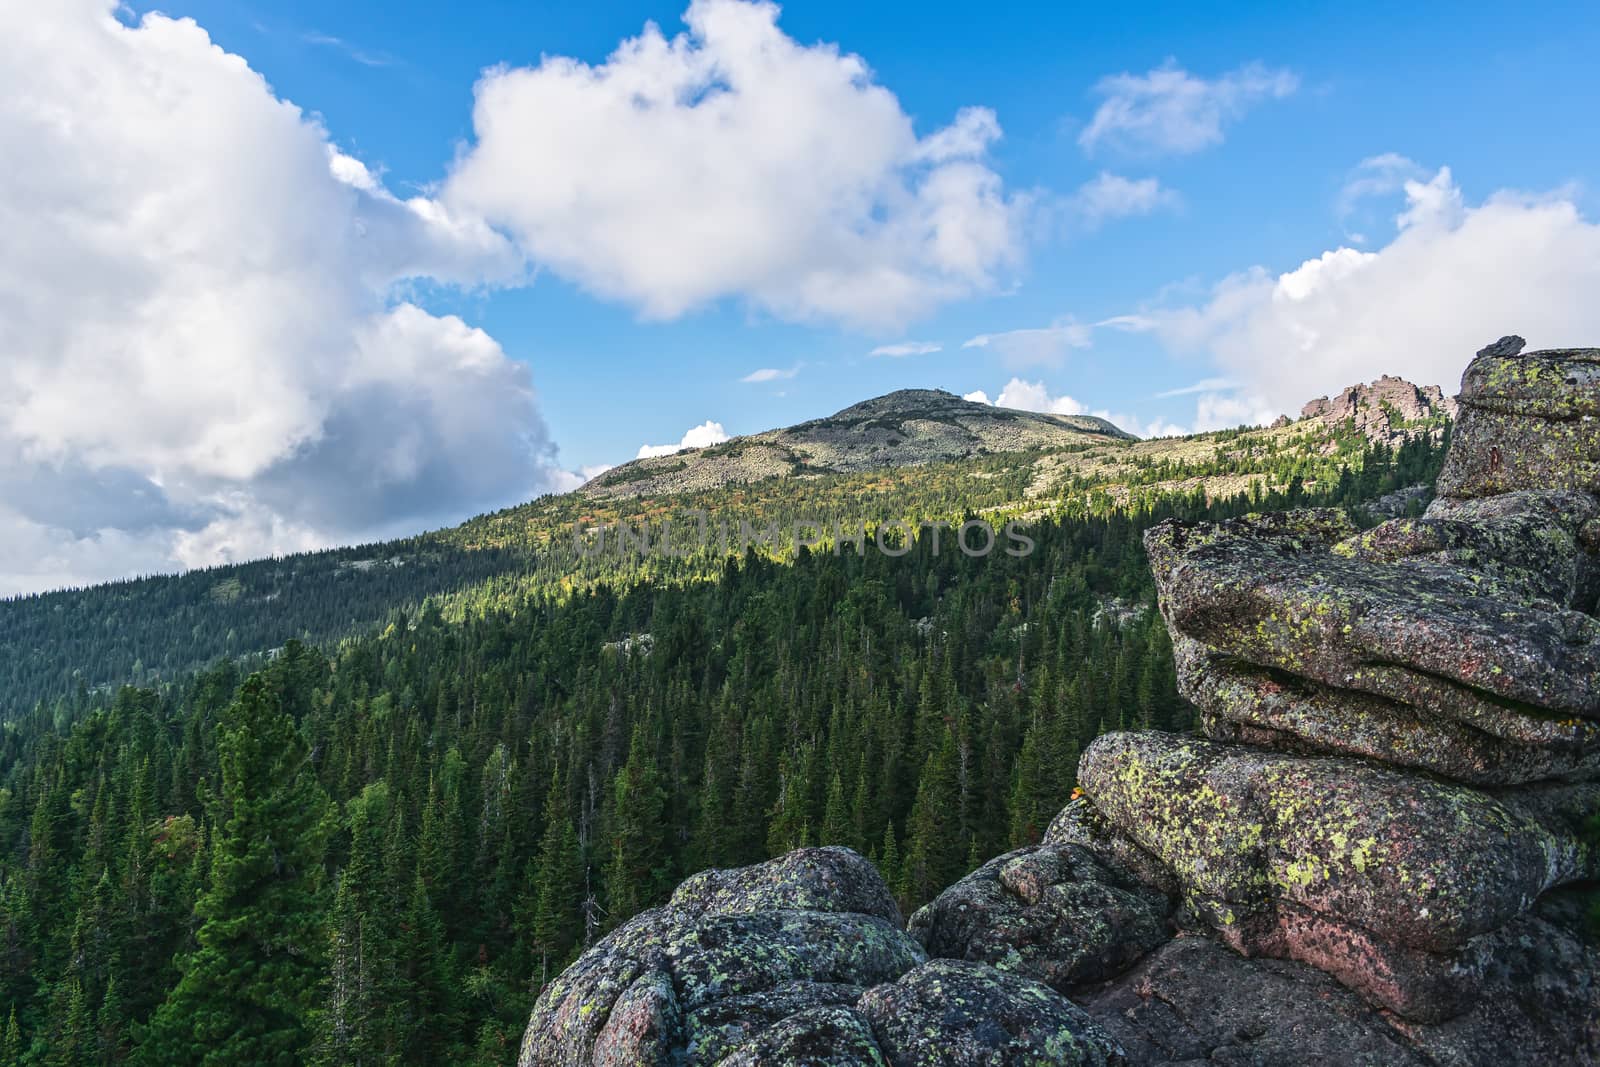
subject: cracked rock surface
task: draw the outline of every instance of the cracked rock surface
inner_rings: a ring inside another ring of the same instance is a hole
[[[736,870],[703,872],[682,884],[668,904],[633,918],[600,941],[539,994],[524,1038],[518,1067],[577,1067],[581,1065],[653,1065],[886,1064],[898,1067],[925,1064],[1109,1064],[1122,1062],[1120,1049],[1078,1006],[1045,985],[977,962],[934,960],[902,929],[897,908],[875,868],[848,848],[800,849],[770,862]]]

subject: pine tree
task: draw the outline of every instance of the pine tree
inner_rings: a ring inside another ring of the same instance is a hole
[[[780,789],[777,801],[771,812],[767,838],[768,854],[775,856],[811,844],[810,796],[811,750],[808,746],[800,752],[787,757],[780,762]]]
[[[583,897],[585,870],[579,841],[567,807],[565,786],[559,775],[552,780],[546,805],[546,823],[533,875],[535,900],[532,927],[535,948],[541,962],[541,974],[552,973],[566,962],[582,936],[582,918],[579,910]]]
[[[613,784],[610,839],[612,855],[605,874],[608,919],[615,926],[656,901],[671,876],[665,864],[661,827],[665,798],[646,726],[642,722],[635,727],[626,764],[618,771]]]
[[[122,1063],[127,1052],[127,1021],[117,976],[113,973],[107,982],[97,1017],[98,1049],[100,1062],[106,1064]]]
[[[90,1062],[97,1048],[93,1016],[86,992],[78,978],[74,975],[59,985],[51,1000],[50,1041],[42,1061],[43,1067],[75,1067]]]
[[[247,1063],[269,1067],[291,1067],[302,1062],[308,1038],[307,1019],[317,999],[324,942],[319,919],[320,872],[326,837],[328,802],[310,769],[303,740],[266,681],[258,675],[246,683],[216,729],[222,789],[211,804],[215,824],[208,886],[196,907],[198,949],[181,964],[182,978],[156,1013],[140,1053],[145,1064],[220,1066]]]
[[[8,1021],[0,1038],[0,1060],[9,1065],[16,1065],[22,1063],[23,1039],[18,1022],[16,1009],[14,1005],[10,1009]]]
[[[315,1016],[315,1045],[312,1062],[325,1067],[361,1067],[388,1062],[398,1049],[386,1017],[388,1009],[404,997],[396,978],[395,939],[399,906],[382,863],[386,835],[391,827],[388,784],[380,782],[367,786],[349,805],[350,858],[340,875],[329,923],[328,973],[330,981],[326,1000]]]
[[[1049,800],[1052,769],[1049,763],[1048,743],[1044,723],[1035,723],[1027,731],[1015,765],[1015,777],[1009,805],[1011,816],[1011,844],[1016,847],[1037,843],[1041,837],[1050,817]]]
[[[448,1062],[445,1053],[451,1037],[460,1027],[456,1004],[456,963],[442,923],[420,871],[414,876],[397,947],[402,976],[407,992],[406,998],[391,1015],[396,1032],[405,1048],[412,1049],[414,1063]]]
[[[907,828],[908,843],[902,880],[910,901],[914,906],[924,903],[958,876],[968,843],[957,833],[951,833],[946,821],[957,808],[958,792],[956,742],[952,731],[946,728],[939,747],[927,758]]]
[[[881,850],[877,862],[878,869],[886,884],[899,890],[902,883],[902,868],[893,822],[886,824]]]
[[[836,769],[831,778],[825,804],[823,823],[820,843],[826,845],[844,845],[859,848],[860,844],[855,838],[849,810],[846,800],[842,779]]]

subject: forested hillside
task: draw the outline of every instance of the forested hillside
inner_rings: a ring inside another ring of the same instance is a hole
[[[720,543],[685,556],[580,553],[573,532],[621,523],[653,526],[697,510],[728,527],[735,552],[741,522],[763,530],[775,523],[785,534],[764,550],[786,559],[791,525],[801,519],[856,528],[892,520],[957,520],[970,512],[999,520],[1050,514],[1095,515],[1150,508],[1173,494],[1203,493],[1209,500],[1276,491],[1374,493],[1379,480],[1396,481],[1389,468],[1405,435],[1381,442],[1373,464],[1363,462],[1370,440],[1350,421],[1307,420],[1283,426],[1225,431],[1178,439],[1134,441],[1049,423],[1049,418],[970,404],[996,424],[980,439],[1000,450],[949,458],[924,441],[924,459],[890,469],[790,472],[764,479],[637,495],[595,490],[552,496],[416,538],[0,601],[0,718],[18,716],[45,701],[63,725],[93,691],[126,683],[164,685],[224,657],[242,661],[297,639],[323,648],[385,626],[403,612],[414,616],[432,599],[449,619],[546,591],[563,596],[601,582],[702,580],[718,573],[724,553]],[[879,401],[860,406],[871,419],[860,424],[903,443],[880,452],[912,449],[926,418],[889,419]],[[715,448],[669,458],[672,464],[697,467],[725,462]],[[822,431],[807,423],[775,434],[775,441],[817,440]],[[948,451],[947,426],[940,422],[924,436]],[[835,427],[825,435],[831,455],[850,446]],[[1445,422],[1406,426],[1405,434],[1445,430]]]
[[[1000,469],[923,467],[929,478],[883,489],[890,514],[912,492],[931,513],[1034,509],[1032,554],[970,557],[922,538],[901,558],[851,548],[664,561],[682,581],[596,560],[585,575],[460,576],[457,595],[407,610],[435,590],[398,587],[378,626],[325,651],[291,640],[250,676],[230,653],[198,674],[165,674],[161,686],[77,693],[13,717],[0,748],[0,1062],[36,1065],[239,1063],[510,1063],[535,990],[591,938],[656,900],[690,870],[756,860],[807,841],[848,843],[877,862],[908,908],[994,852],[1034,839],[1072,790],[1077,751],[1103,729],[1186,724],[1139,531],[1172,514],[1213,517],[1311,503],[1354,504],[1436,475],[1441,443],[1426,436],[1395,451],[1350,442],[1277,454],[1284,487],[1208,501],[1201,483],[1178,493],[1134,486],[1031,500],[1009,483],[962,506],[959,485],[1005,483]],[[512,554],[590,504],[559,497],[419,543]],[[259,590],[238,570],[192,581],[190,630],[260,613]],[[791,483],[817,493],[848,500],[866,484],[824,479]],[[395,580],[416,570],[357,570]],[[236,594],[211,592],[237,576]]]

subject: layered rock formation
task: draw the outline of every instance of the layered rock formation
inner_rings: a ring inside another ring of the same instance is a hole
[[[755,868],[702,874],[597,945],[539,996],[522,1051],[522,1067],[600,1063],[721,1064],[1326,1063],[1493,1065],[1600,1062],[1600,955],[1566,886],[1600,876],[1584,827],[1600,806],[1600,430],[1600,350],[1522,353],[1511,337],[1479,353],[1463,380],[1461,420],[1437,498],[1424,515],[1358,531],[1341,512],[1308,511],[1207,525],[1166,522],[1145,538],[1186,697],[1200,709],[1198,737],[1148,732],[1103,735],[1081,757],[1081,796],[1060,813],[1042,843],[992,860],[943,893],[901,928],[892,900],[868,864],[845,849],[806,850]]]
[[[1398,377],[1384,376],[1370,384],[1350,386],[1333,398],[1322,397],[1304,404],[1300,417],[1318,419],[1332,426],[1352,421],[1357,429],[1371,439],[1394,444],[1409,437],[1438,428],[1444,419],[1454,419],[1457,414],[1456,401],[1443,396],[1440,386],[1420,387]]]

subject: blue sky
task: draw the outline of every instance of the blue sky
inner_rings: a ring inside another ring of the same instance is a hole
[[[1016,372],[1095,407],[1188,425],[1193,404],[1153,396],[1211,375],[1201,360],[1172,355],[1147,335],[1101,336],[1092,350],[1071,352],[1061,366],[1010,367],[961,343],[980,334],[1126,314],[1173,284],[1205,286],[1253,264],[1284,271],[1367,230],[1372,241],[1391,234],[1397,196],[1365,204],[1357,219],[1341,218],[1338,194],[1361,160],[1392,151],[1431,169],[1448,164],[1469,201],[1506,187],[1543,191],[1596,174],[1594,47],[1600,43],[1600,12],[1593,4],[1543,5],[1518,12],[1496,4],[1027,5],[979,10],[963,3],[786,4],[780,26],[801,43],[830,42],[862,56],[925,133],[972,104],[994,108],[1005,134],[991,155],[1007,186],[1066,194],[1103,170],[1158,179],[1181,197],[1181,206],[1074,234],[1029,234],[1026,264],[1006,292],[955,301],[907,327],[906,337],[944,344],[940,354],[897,360],[863,358],[873,348],[902,336],[778,322],[732,298],[668,322],[641,321],[635,310],[546,274],[529,288],[429,301],[486,328],[513,357],[530,362],[562,460],[573,467],[628,459],[641,442],[674,440],[689,426],[714,418],[734,434],[797,421],[890,389],[926,385],[993,394]],[[247,58],[284,97],[321,116],[335,142],[384,173],[396,191],[439,183],[459,146],[472,138],[472,89],[482,69],[560,54],[596,64],[651,19],[670,34],[682,30],[683,3],[521,4],[175,2],[158,7],[197,19],[222,46]],[[1288,98],[1261,102],[1226,127],[1220,145],[1176,158],[1105,151],[1088,158],[1076,141],[1099,102],[1092,88],[1104,75],[1146,72],[1171,60],[1200,78],[1215,78],[1253,62],[1295,73],[1301,86]],[[763,387],[740,383],[748,371],[801,365],[798,375]],[[1593,213],[1593,190],[1585,188],[1579,202]]]
[[[737,0],[624,4],[430,3],[64,0],[40,4],[0,48],[0,141],[26,147],[0,183],[0,305],[19,325],[0,347],[0,485],[14,488],[0,510],[0,593],[408,532],[567,486],[641,449],[790,424],[899,387],[939,387],[1018,407],[1104,413],[1140,433],[1184,432],[1265,419],[1349,383],[1393,372],[1451,389],[1475,347],[1513,330],[1541,348],[1600,339],[1594,60],[1600,37],[1596,5],[1032,5],[793,2],[778,13]]]

